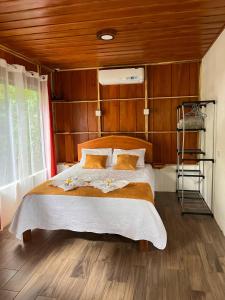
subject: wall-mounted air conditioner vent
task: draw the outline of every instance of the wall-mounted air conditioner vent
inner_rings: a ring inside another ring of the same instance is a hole
[[[108,85],[127,84],[134,84],[143,83],[144,79],[144,69],[142,68],[127,68],[125,69],[112,69],[100,70],[99,73],[99,83],[103,85]]]

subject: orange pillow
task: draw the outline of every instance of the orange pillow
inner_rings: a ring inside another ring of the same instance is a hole
[[[122,154],[118,154],[117,157],[116,165],[113,168],[117,170],[135,170],[136,168],[137,163],[139,156],[135,155]]]
[[[84,164],[83,168],[90,169],[102,169],[106,167],[106,163],[108,156],[106,155],[96,155],[86,154],[85,164]]]

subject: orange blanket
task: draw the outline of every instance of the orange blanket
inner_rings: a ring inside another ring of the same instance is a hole
[[[112,191],[108,193],[104,193],[100,190],[92,187],[80,187],[70,191],[64,191],[60,188],[49,185],[51,181],[47,181],[42,184],[36,187],[27,194],[30,195],[34,194],[47,195],[53,195],[76,196],[93,197],[116,198],[120,198],[139,199],[146,200],[154,203],[154,199],[151,187],[148,183],[129,183],[126,187]]]

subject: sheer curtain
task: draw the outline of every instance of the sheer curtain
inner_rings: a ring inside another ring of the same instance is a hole
[[[45,104],[48,98],[43,98],[43,92],[47,87],[47,77],[40,77],[38,73],[32,72],[27,72],[23,66],[17,65],[8,65],[5,60],[0,59],[0,204],[1,226],[6,225],[10,222],[15,210],[23,196],[35,185],[36,185],[47,179],[46,156],[49,137],[44,134],[45,130],[49,132],[49,125],[47,121],[43,122],[44,116],[49,115],[49,108]]]

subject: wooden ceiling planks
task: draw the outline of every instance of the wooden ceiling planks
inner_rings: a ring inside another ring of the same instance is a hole
[[[2,44],[53,68],[72,68],[95,67],[118,65],[152,63],[166,61],[194,59],[200,59],[223,29],[225,22],[225,0],[187,0],[183,1],[173,0],[166,1],[162,0],[78,0],[74,1],[64,0],[17,0],[15,1],[0,1],[0,40]],[[114,41],[107,42],[96,40],[96,32],[105,28],[115,28],[118,33]]]

